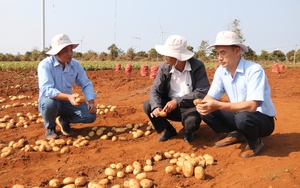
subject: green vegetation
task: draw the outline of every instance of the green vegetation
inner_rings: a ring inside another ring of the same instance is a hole
[[[161,62],[162,61],[108,61],[84,61],[80,63],[84,66],[83,67],[88,71],[91,70],[95,71],[96,70],[105,70],[112,69],[112,70],[116,69],[116,64],[120,63],[123,70],[125,69],[126,64],[130,64],[132,65],[132,69],[139,69],[144,65],[148,65],[149,68],[154,65],[160,66]],[[39,62],[35,61],[14,61],[10,62],[0,62],[0,70],[25,70],[36,69],[38,65]],[[295,63],[282,62],[276,64],[284,64],[286,69],[287,68],[300,68],[300,64],[299,63]],[[218,66],[218,61],[213,61],[205,63],[206,70],[210,70],[214,69],[217,64]],[[265,68],[272,68],[272,67],[274,63],[272,62],[258,62]]]

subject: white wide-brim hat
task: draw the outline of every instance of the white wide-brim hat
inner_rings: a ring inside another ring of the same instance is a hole
[[[167,56],[173,57],[179,60],[180,61],[185,61],[189,59],[194,56],[194,53],[188,50],[187,47],[187,41],[184,37],[177,35],[173,35],[169,36],[164,45],[155,45],[155,48],[158,53],[162,55]]]
[[[244,52],[248,52],[248,47],[241,43],[240,39],[239,39],[237,34],[235,32],[229,31],[222,31],[218,33],[216,39],[215,44],[210,45],[206,48],[208,49],[212,47],[219,46],[228,46],[235,45],[240,47]]]
[[[46,54],[52,55],[56,55],[58,53],[64,48],[67,46],[72,45],[74,50],[79,44],[80,43],[72,43],[68,36],[64,34],[59,34],[55,36],[52,39],[52,49],[47,52]]]

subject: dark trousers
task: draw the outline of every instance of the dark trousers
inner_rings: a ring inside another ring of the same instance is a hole
[[[187,108],[177,108],[171,112],[166,115],[168,116],[164,117],[151,117],[150,115],[151,111],[151,107],[149,103],[149,100],[148,100],[144,102],[143,107],[144,111],[147,115],[152,123],[157,133],[160,133],[169,127],[173,127],[168,120],[176,121],[178,122],[182,122],[184,134],[189,134],[194,132],[199,129],[201,121],[201,117],[199,113],[197,112],[195,107]],[[163,101],[163,107],[168,101],[169,100],[164,100],[166,101]]]
[[[274,117],[268,116],[259,112],[240,112],[236,113],[232,112],[218,110],[214,112],[205,116],[201,115],[204,122],[209,126],[217,133],[228,133],[236,130],[240,132],[243,136],[251,149],[255,149],[255,144],[257,140],[261,137],[269,136],[274,130],[275,125],[274,121]]]

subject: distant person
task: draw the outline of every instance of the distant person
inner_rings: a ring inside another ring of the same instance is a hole
[[[39,63],[38,68],[39,100],[38,98],[39,105],[38,107],[44,121],[44,126],[47,130],[45,135],[48,140],[57,137],[56,126],[58,124],[61,128],[61,132],[65,135],[72,135],[72,130],[69,123],[91,123],[95,121],[96,117],[96,107],[94,103],[94,100],[96,96],[92,83],[87,76],[83,67],[79,62],[72,58],[73,54],[73,49],[80,45],[76,43],[72,43],[68,36],[64,34],[58,34],[52,38],[52,49],[46,53],[52,55],[44,59]],[[87,102],[75,102],[75,100],[78,96],[78,94],[73,94],[72,88],[74,84],[82,88],[82,92],[84,95]]]
[[[150,90],[150,99],[144,102],[143,107],[145,112],[148,116],[154,127],[157,133],[165,132],[156,140],[160,142],[166,141],[172,137],[177,135],[177,131],[168,120],[177,121],[181,122],[183,126],[183,138],[185,142],[191,142],[195,139],[194,132],[200,128],[201,118],[192,101],[198,98],[202,98],[206,95],[210,85],[203,62],[193,57],[194,53],[187,49],[187,41],[184,37],[176,35],[171,35],[166,41],[164,45],[156,45],[155,48],[158,53],[164,56],[164,61],[160,66],[153,84]],[[162,115],[161,113],[165,113],[166,116]]]
[[[262,152],[265,148],[264,144],[260,138],[270,135],[274,130],[274,117],[276,113],[270,94],[271,90],[269,85],[268,80],[263,68],[257,63],[245,60],[242,56],[242,52],[247,52],[248,48],[241,43],[236,33],[229,31],[220,31],[217,35],[215,44],[208,46],[208,48],[214,47],[220,65],[215,72],[211,87],[208,92],[207,96],[203,99],[202,103],[197,105],[197,111],[201,114],[202,120],[217,133],[230,133],[227,137],[215,143],[215,147],[221,147],[240,142],[246,141],[247,145],[245,149],[241,152],[240,157],[247,158],[257,155]],[[222,102],[219,100],[225,92],[231,102]]]

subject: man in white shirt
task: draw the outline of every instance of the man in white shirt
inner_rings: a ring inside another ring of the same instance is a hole
[[[168,120],[178,121],[182,122],[183,128],[183,138],[185,142],[191,142],[195,139],[194,132],[200,128],[201,118],[192,101],[200,97],[202,99],[206,95],[210,85],[207,76],[204,64],[199,60],[193,57],[195,54],[187,49],[187,42],[184,37],[177,35],[171,35],[166,41],[164,45],[156,45],[155,48],[158,53],[164,55],[164,61],[160,66],[153,84],[150,91],[150,96],[149,100],[145,101],[143,107],[146,114],[147,114],[155,129],[159,133],[166,131],[156,140],[160,142],[166,141],[172,137],[177,135],[177,131]]]

